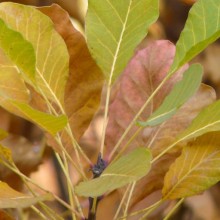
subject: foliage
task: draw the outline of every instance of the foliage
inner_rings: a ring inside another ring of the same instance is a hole
[[[49,193],[20,171],[8,146],[0,145],[0,163],[18,175],[25,184],[31,195],[18,192],[5,183],[0,181],[0,208],[23,208],[30,207],[43,219],[51,218],[64,219],[46,205],[45,200],[55,199],[70,211],[73,219],[86,219],[80,204],[81,197],[89,197],[88,220],[94,219],[96,212],[109,198],[113,198],[118,207],[110,207],[113,214],[107,219],[117,219],[124,216],[130,215],[134,206],[139,209],[141,202],[146,200],[150,194],[160,189],[162,196],[157,203],[148,208],[148,214],[165,201],[195,195],[204,191],[220,180],[219,166],[219,140],[220,102],[215,100],[215,91],[210,87],[201,83],[203,70],[200,64],[187,65],[189,61],[220,36],[220,7],[219,0],[199,0],[192,6],[184,28],[175,47],[171,42],[165,40],[155,41],[142,48],[137,47],[147,34],[150,26],[159,17],[159,1],[151,0],[89,0],[85,32],[86,40],[73,26],[67,13],[57,5],[39,8],[8,2],[0,3],[0,105],[8,111],[34,123],[42,129],[47,143],[54,150],[67,182],[69,205],[54,194]],[[92,163],[92,158],[79,144],[79,140],[91,123],[100,105],[102,89],[105,102],[101,143],[97,145],[95,154],[100,153],[101,159],[96,164]],[[71,182],[70,166],[74,167],[75,174],[81,178],[76,186]],[[30,188],[30,183],[44,191],[45,195],[39,195]],[[0,130],[0,139],[6,138],[6,132]],[[89,178],[88,165],[94,177]],[[135,214],[147,211],[143,208]],[[9,214],[0,212],[4,217]]]

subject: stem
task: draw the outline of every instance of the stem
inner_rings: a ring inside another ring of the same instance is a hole
[[[145,220],[147,216],[151,213],[156,209],[157,209],[159,205],[163,202],[163,200],[159,200],[156,204],[157,205],[151,206],[152,208],[147,211],[140,219],[141,220]]]
[[[153,143],[155,140],[162,127],[165,122],[163,123],[162,123],[156,131],[152,138],[151,139],[149,145],[148,143],[148,148],[151,148]]]
[[[116,161],[123,153],[132,142],[136,137],[142,129],[142,127],[138,128],[138,129],[132,136],[120,151],[115,157],[112,162]],[[109,161],[111,161],[111,157],[110,156]]]
[[[31,206],[31,209],[41,217],[42,219],[47,220],[49,219],[40,211],[40,210],[33,206]]]
[[[143,111],[150,102],[152,99],[157,93],[165,83],[170,77],[171,76],[169,73],[169,76],[168,74],[160,84],[154,91],[147,100],[138,112],[134,117],[133,119],[128,126],[120,138],[110,154],[110,157],[111,159],[116,152],[120,146],[122,142],[128,133],[139,117]]]
[[[96,214],[98,203],[100,199],[100,198],[97,197],[93,198],[90,197],[89,200],[89,205],[90,203],[88,218],[87,220],[96,220]]]
[[[184,139],[180,139],[170,145],[158,155],[154,158],[152,158],[154,159],[150,162],[153,163],[160,158],[170,150],[174,147],[176,147],[174,146],[183,140]]]
[[[164,200],[160,200],[156,202],[150,206],[144,209],[137,211],[134,212],[130,214],[119,218],[120,219],[124,219],[125,218],[134,216],[142,213],[147,211],[151,211],[153,209],[154,210],[159,206],[160,206],[163,201]]]
[[[42,202],[41,202],[39,203],[44,210],[48,215],[48,217],[49,215],[51,219],[58,220],[65,220],[57,214],[54,210],[50,208],[45,204]]]
[[[125,192],[119,205],[117,210],[113,219],[116,220],[118,216],[123,204],[124,204],[125,199],[127,196],[128,192],[130,188],[130,186],[128,185]]]
[[[61,159],[59,154],[57,153],[55,153],[55,155],[57,158],[58,162],[59,162],[61,167],[63,171],[67,181],[67,185],[68,189],[69,197],[71,204],[72,207],[74,207],[73,204],[73,196],[76,203],[77,209],[78,210],[80,214],[83,219],[85,218],[83,213],[79,202],[77,197],[74,192],[73,185],[70,178],[68,171],[68,168],[66,168]]]
[[[72,182],[67,181],[67,185],[69,198],[70,204],[73,208],[74,206],[73,198],[74,190],[73,192],[71,185],[72,187]],[[67,160],[65,154],[63,154],[64,162],[64,167],[67,173],[69,174],[69,169]],[[72,211],[72,219],[75,220],[76,220],[76,217],[74,213]]]
[[[127,202],[126,203],[125,210],[124,211],[124,215],[127,215],[129,204],[131,200],[132,194],[133,194],[136,183],[135,180],[131,185],[130,193],[129,193]],[[124,220],[126,220],[125,218]]]
[[[56,138],[55,136],[56,143],[57,142],[61,148],[63,152],[70,162],[76,169],[81,176],[84,180],[87,180],[87,178],[84,173],[84,171],[82,167],[80,167],[81,169],[78,168],[78,167],[68,153],[62,143],[61,138],[58,134]]]
[[[169,212],[163,220],[168,220],[179,206],[182,204],[185,198],[183,198],[179,200],[176,204]]]
[[[38,201],[39,204],[46,213],[47,213],[53,220],[55,215],[56,216],[58,217],[54,220],[58,219],[61,220],[64,220],[61,217],[57,216],[57,213],[41,201]],[[37,198],[37,195],[36,194],[31,188],[28,184],[27,180],[23,177],[25,176],[20,176],[20,177],[24,183],[27,188],[34,197]],[[4,165],[6,165],[6,162],[3,162]]]
[[[103,155],[104,153],[104,146],[106,131],[108,120],[109,103],[110,101],[111,85],[111,80],[109,80],[107,86],[106,99],[105,104],[104,119],[102,133],[101,141],[101,145],[100,152],[102,157],[105,155]]]
[[[38,184],[33,180],[26,176],[22,173],[19,170],[16,166],[15,164],[9,164],[5,162],[3,162],[4,165],[18,175],[25,180],[29,182],[40,189],[46,193],[50,193],[54,198],[56,200],[65,207],[73,212],[79,217],[81,217],[81,215],[68,204],[53,193],[45,189]]]
[[[81,160],[79,156],[78,149],[86,161],[90,164],[92,164],[92,163],[88,157],[85,154],[82,150],[78,143],[77,142],[74,137],[68,119],[67,126],[63,129],[65,129],[71,140],[72,141],[74,150],[77,158],[78,163],[81,167]],[[52,112],[57,116],[59,115],[52,105],[48,99],[40,89],[39,90],[41,94],[45,100],[47,104],[48,108],[50,111],[51,114]],[[56,103],[60,110],[63,115],[66,115],[66,113],[63,107],[59,101],[59,100],[55,99],[58,101]]]

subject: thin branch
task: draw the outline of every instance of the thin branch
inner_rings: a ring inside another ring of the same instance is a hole
[[[127,215],[129,205],[131,200],[132,194],[133,194],[136,183],[135,180],[131,185],[130,191],[128,197],[125,208],[124,213],[124,215]]]
[[[110,154],[110,158],[114,157],[113,156],[116,152],[120,146],[123,140],[124,140],[128,133],[131,129],[132,127],[136,122],[141,114],[153,98],[165,83],[170,77],[172,75],[169,75],[171,74],[167,75],[164,79],[154,91],[143,105],[136,115],[134,117],[122,135],[113,149]]]
[[[185,198],[183,198],[179,200],[176,204],[169,212],[163,220],[168,220],[176,210],[183,202]]]
[[[128,193],[130,189],[130,185],[128,185],[124,194],[119,205],[117,210],[113,219],[116,220],[117,219],[122,207],[122,205],[123,205]]]
[[[146,213],[148,214],[152,211],[154,210],[162,204],[162,202],[165,202],[162,200],[160,200],[156,202],[150,206],[144,209],[139,210],[131,213],[128,215],[120,217],[119,219],[123,219],[128,217],[132,217],[133,216],[138,215],[144,212],[148,212]]]

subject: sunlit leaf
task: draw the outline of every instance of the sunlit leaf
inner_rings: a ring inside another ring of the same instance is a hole
[[[4,69],[0,63],[0,101],[2,104],[4,100],[7,99],[15,99],[20,101],[27,102],[29,101],[29,92],[26,87],[21,77],[17,71],[12,67],[5,67]]]
[[[100,103],[101,93],[103,85],[104,77],[101,71],[95,62],[92,58],[87,47],[86,41],[82,35],[74,28],[72,24],[69,16],[67,12],[62,9],[59,5],[53,4],[52,6],[37,8],[42,12],[51,18],[54,23],[55,28],[58,32],[63,38],[67,46],[70,57],[69,67],[70,69],[70,74],[67,83],[65,93],[65,109],[74,137],[78,140],[82,135],[88,127],[92,119],[98,108]],[[68,135],[63,135],[61,139],[65,140],[65,147],[69,146],[69,149],[72,149],[72,145],[71,140]]]
[[[20,102],[13,100],[7,100],[5,104],[10,106],[8,108],[9,110],[11,105],[14,110],[14,113],[15,111],[17,115],[20,115],[28,120],[33,122],[40,126],[43,129],[53,135],[57,134],[56,133],[64,128],[67,122],[67,119],[65,115],[57,116],[56,116],[42,112],[32,108],[28,104]]]
[[[24,81],[21,74],[19,70],[10,59],[10,58],[6,56],[2,49],[0,49],[0,102],[1,104],[3,100],[8,99],[15,99],[24,102],[28,102],[30,98],[29,97],[29,92],[25,85]]]
[[[176,53],[172,67],[170,72],[174,72],[181,66],[190,60],[204,49],[211,43],[220,37],[220,7],[219,0],[200,0],[195,3],[191,9],[183,31],[182,31],[179,39],[176,46]]]
[[[50,194],[46,194],[41,196],[35,197],[28,195],[26,195],[17,191],[16,191],[10,187],[5,183],[4,182],[0,182],[0,208],[25,208],[35,204],[40,201],[51,200],[52,200],[52,195]]]
[[[190,126],[177,137],[177,141],[185,140],[197,137],[206,133],[213,131],[219,131],[220,129],[220,100],[219,100],[210,105],[201,111],[198,115],[192,122]]]
[[[188,146],[184,147],[181,155],[171,166],[165,178],[163,192],[163,197],[166,199],[171,199],[182,198],[198,194],[207,189],[216,183],[220,180],[220,142],[220,132],[213,132],[202,136]]]
[[[22,35],[20,33],[9,28],[1,18],[0,20],[0,46],[6,55],[10,58],[14,65],[14,67],[19,69],[22,73],[25,79],[29,82],[34,82],[35,80],[35,65],[36,61],[35,52],[33,47],[31,43],[24,39]]]
[[[154,126],[162,123],[167,120],[174,115],[181,106],[196,92],[199,87],[200,83],[201,85],[202,75],[203,71],[200,65],[196,64],[195,64],[191,66],[190,66],[188,70],[184,73],[183,78],[182,80],[175,85],[173,89],[170,93],[165,99],[161,106],[154,112],[146,122],[138,122],[138,125],[143,126]]]
[[[109,165],[104,171],[99,178],[93,179],[89,181],[85,182],[81,182],[75,189],[76,193],[81,196],[92,197],[96,197],[104,194],[104,193],[112,191],[125,185],[138,180],[142,177],[147,174],[150,168],[151,154],[149,150],[144,148],[137,148],[135,150],[124,156],[123,156],[116,161]]]
[[[33,87],[38,91],[42,93],[49,99],[53,101],[59,105],[63,105],[64,101],[64,94],[65,86],[68,74],[68,63],[69,57],[67,49],[65,43],[61,37],[54,29],[52,21],[45,15],[36,9],[32,7],[8,2],[0,3],[0,18],[2,18],[8,26],[15,30],[20,32],[26,40],[31,42],[36,52],[36,84],[31,83]]]
[[[90,0],[88,3],[88,11],[86,19],[86,35],[90,51],[105,75],[112,83],[123,70],[131,57],[137,44],[146,36],[149,25],[157,19],[159,6],[158,0],[110,0]]]

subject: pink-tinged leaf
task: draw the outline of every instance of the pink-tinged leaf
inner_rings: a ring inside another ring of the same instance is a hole
[[[175,47],[170,41],[155,41],[146,48],[139,51],[136,54],[129,63],[122,75],[119,82],[120,83],[119,90],[113,102],[111,103],[109,111],[109,119],[106,137],[106,146],[109,153],[113,148],[127,127],[138,111],[161,82],[165,78],[170,66],[172,63],[175,52]],[[182,78],[182,75],[187,66],[184,66],[181,70],[174,75],[161,89],[150,103],[141,116],[140,120],[146,120],[154,110],[158,108],[166,96],[171,90],[174,84]],[[127,137],[131,137],[137,129],[137,126],[134,126],[129,133]],[[139,146],[143,144],[140,136],[136,140]]]
[[[199,137],[188,145],[184,147],[181,155],[171,166],[165,177],[163,191],[163,195],[164,199],[174,199],[186,197],[195,195],[204,191],[209,188],[220,180],[220,142],[219,136],[220,132],[211,132]]]
[[[51,5],[53,6],[39,8],[39,10],[51,18],[55,26],[55,28],[64,40],[67,46],[70,57],[70,73],[69,78],[67,81],[64,100],[65,104],[65,110],[68,117],[74,135],[77,140],[79,139],[88,127],[91,121],[99,106],[101,94],[104,78],[102,73],[91,56],[87,47],[86,42],[83,36],[72,26],[68,13],[59,6],[55,4]],[[71,147],[70,138],[66,138],[66,134],[63,134],[63,139],[65,139],[65,145]]]
[[[119,82],[118,90],[110,106],[110,112],[106,138],[107,154],[111,151],[126,128],[137,112],[151,94],[164,78],[173,60],[175,49],[174,45],[167,41],[158,41],[151,44],[146,48],[139,51],[137,53],[130,62],[121,77]],[[174,116],[164,123],[158,126],[144,128],[130,145],[127,151],[134,149],[139,145],[149,147],[152,149],[153,158],[157,155],[164,149],[173,142],[178,134],[188,127],[191,122],[203,108],[212,103],[215,99],[215,91],[210,87],[202,84],[196,94],[187,101],[178,111]],[[138,203],[154,191],[162,188],[164,176],[172,162],[180,155],[180,143],[176,148],[154,163],[148,175],[138,182],[131,202],[131,206]],[[178,72],[165,84],[154,98],[141,116],[141,120],[145,120],[155,109],[159,107],[165,97],[171,90],[174,84],[181,79],[186,67]],[[125,139],[127,142],[137,129],[134,125]],[[120,146],[119,150],[123,147],[126,141],[124,141]]]

